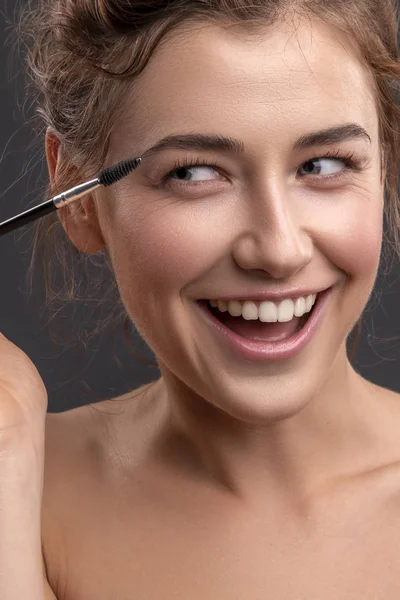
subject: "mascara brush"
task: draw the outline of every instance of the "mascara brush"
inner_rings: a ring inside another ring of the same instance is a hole
[[[101,186],[108,187],[127,176],[140,165],[142,158],[133,158],[121,161],[112,166],[101,171],[97,177],[74,187],[46,201],[41,204],[0,223],[0,236],[15,230],[25,225],[57,210],[69,204],[91,192]]]

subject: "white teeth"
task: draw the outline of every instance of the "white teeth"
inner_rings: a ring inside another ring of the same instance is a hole
[[[294,301],[290,299],[282,300],[278,305],[270,301],[262,301],[260,304],[250,301],[241,302],[237,301],[231,301],[227,302],[218,300],[210,300],[209,302],[212,307],[217,308],[222,312],[228,312],[233,316],[241,316],[246,320],[259,320],[263,322],[287,322],[293,319],[294,316],[300,317],[311,311],[316,299],[317,294],[311,294],[306,297],[300,297]]]
[[[221,312],[227,312],[228,310],[228,303],[223,301],[218,301],[216,304],[216,305]]]

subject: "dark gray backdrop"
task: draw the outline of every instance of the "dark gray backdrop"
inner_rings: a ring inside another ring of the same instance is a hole
[[[157,368],[145,366],[132,356],[124,346],[122,333],[118,334],[116,348],[120,366],[114,361],[113,331],[104,332],[79,354],[75,348],[66,348],[50,341],[48,327],[49,315],[42,316],[41,307],[45,294],[41,292],[42,280],[38,281],[35,299],[29,301],[25,276],[29,263],[33,230],[31,226],[22,237],[20,232],[10,233],[0,239],[0,275],[2,283],[0,301],[0,331],[28,354],[37,367],[46,385],[49,396],[49,412],[59,412],[95,401],[120,395],[160,376]],[[25,101],[22,65],[11,44],[12,29],[10,24],[14,19],[15,4],[13,0],[1,0],[1,62],[0,101],[1,105],[0,150],[0,222],[31,206],[36,196],[38,203],[42,201],[38,191],[47,176],[43,142],[34,144],[34,133],[28,121],[34,109]],[[400,299],[399,264],[394,256],[392,270],[383,278],[383,264],[365,315],[363,330],[355,363],[356,369],[366,378],[384,387],[400,391],[400,340],[387,340],[400,335]],[[66,340],[71,330],[91,319],[91,308],[79,305],[68,306],[56,316],[61,324],[58,329]],[[154,358],[151,352],[136,334],[134,340],[137,348],[148,359]]]

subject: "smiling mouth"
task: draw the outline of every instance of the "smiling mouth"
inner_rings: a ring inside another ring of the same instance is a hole
[[[208,300],[203,300],[197,301],[203,306],[223,325],[237,334],[247,339],[258,341],[265,341],[270,342],[283,340],[293,336],[302,329],[310,317],[318,301],[318,295],[317,300],[310,311],[301,317],[293,317],[292,321],[284,322],[279,322],[265,323],[259,320],[247,320],[240,316],[233,316],[228,312],[222,312],[217,308],[212,307]]]

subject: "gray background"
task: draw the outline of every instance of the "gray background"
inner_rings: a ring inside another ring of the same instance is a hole
[[[131,355],[124,345],[121,326],[117,330],[112,327],[80,351],[76,348],[53,342],[49,336],[49,315],[42,312],[44,293],[42,278],[38,278],[34,299],[29,300],[26,275],[31,253],[33,229],[33,224],[23,230],[0,237],[0,266],[2,283],[0,301],[0,331],[28,354],[37,367],[46,385],[49,396],[49,412],[58,412],[122,394],[158,377],[160,373],[156,367],[147,367]],[[23,67],[12,46],[12,28],[15,6],[13,0],[0,0],[1,14],[1,42],[0,119],[0,222],[44,200],[40,194],[40,188],[46,182],[47,170],[44,154],[44,140],[36,139],[29,121],[34,109],[25,98]],[[392,270],[383,278],[383,263],[364,318],[363,331],[354,365],[364,377],[384,387],[400,391],[400,341],[387,339],[400,336],[399,302],[400,298],[399,264],[394,256]],[[54,317],[59,323],[58,330],[67,342],[71,331],[94,318],[92,306],[68,305]],[[148,359],[154,359],[152,353],[136,334],[133,340],[140,353]]]

